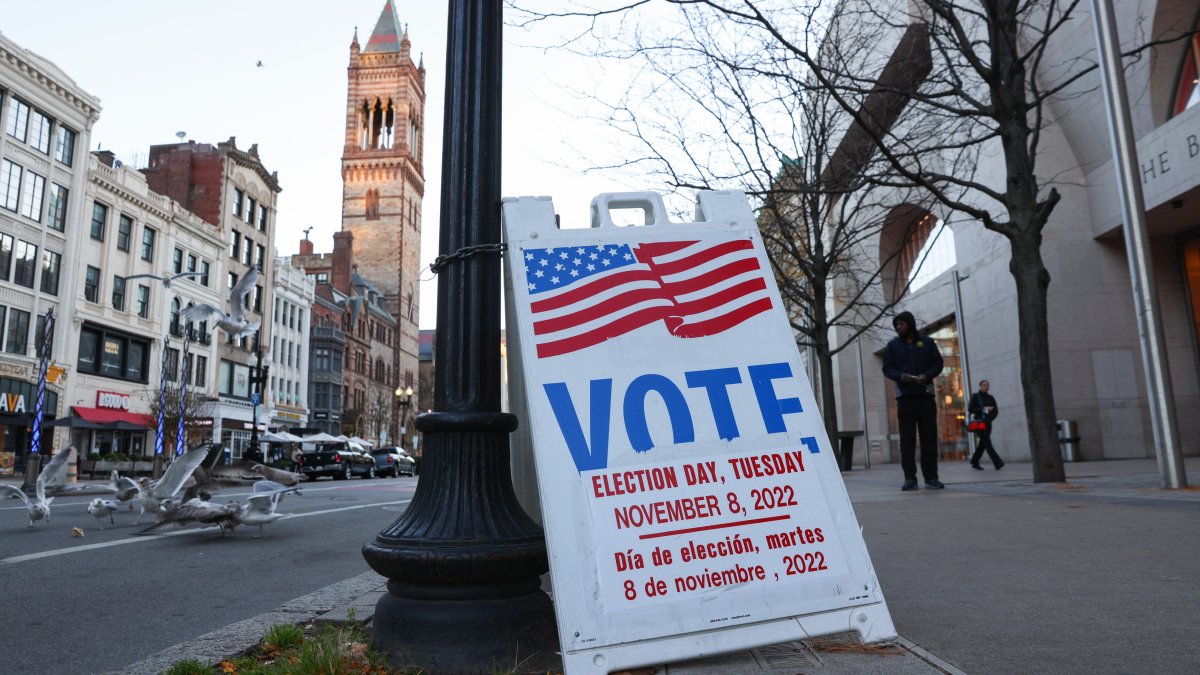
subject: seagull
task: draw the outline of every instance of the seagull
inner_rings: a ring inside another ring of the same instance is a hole
[[[52,457],[41,470],[35,484],[35,494],[36,500],[32,500],[19,488],[12,485],[0,484],[0,495],[7,494],[14,495],[21,499],[28,511],[30,528],[34,527],[36,521],[44,519],[50,522],[50,504],[55,497],[46,497],[46,487],[60,485],[64,482],[67,466],[67,461],[75,448],[67,448]]]
[[[256,67],[258,67],[260,68],[264,66],[263,62],[260,60],[259,59],[256,63]]]
[[[118,502],[127,503],[129,510],[133,510],[133,498],[139,494],[139,487],[136,481],[128,477],[121,477],[117,470],[113,470],[110,475],[110,482],[104,488],[115,493],[115,497]]]
[[[298,485],[300,481],[300,475],[260,464],[255,464],[250,467],[250,471],[255,474],[261,476],[268,481],[272,481],[286,487],[290,487]]]
[[[259,268],[252,268],[241,279],[230,292],[229,300],[231,307],[229,314],[210,304],[197,304],[183,310],[181,314],[187,322],[208,320],[213,317],[216,321],[216,325],[233,338],[254,334],[260,328],[260,322],[251,323],[246,319],[245,306],[247,297],[261,274]]]
[[[147,477],[137,480],[139,500],[141,511],[134,523],[138,523],[147,511],[159,513],[162,502],[173,499],[193,472],[206,458],[212,442],[206,442],[178,457],[168,466],[159,480],[152,483]]]
[[[113,520],[112,513],[120,509],[120,505],[116,500],[98,498],[94,498],[89,505],[87,509],[88,513],[96,517],[98,521],[102,521],[103,516],[108,516],[110,519],[110,523],[115,525],[115,521]]]
[[[263,525],[272,523],[285,515],[276,512],[276,508],[285,494],[293,492],[300,495],[300,488],[296,486],[286,486],[266,479],[255,484],[254,494],[247,499],[237,518],[237,525],[258,525],[260,533],[253,538],[261,537]]]
[[[226,504],[218,504],[198,498],[194,498],[176,506],[170,499],[162,501],[159,522],[135,533],[139,535],[151,534],[180,528],[192,523],[199,523],[202,527],[215,525],[221,529],[222,536],[237,524],[237,516],[241,513],[242,507],[237,501]]]
[[[146,278],[158,280],[162,282],[164,288],[171,288],[172,283],[180,278],[187,277],[198,277],[203,276],[203,272],[190,271],[192,272],[182,272],[171,275],[160,275],[149,273],[144,273],[132,275],[125,277],[126,281],[133,279]]]

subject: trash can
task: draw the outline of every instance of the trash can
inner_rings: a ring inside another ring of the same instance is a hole
[[[1077,422],[1073,420],[1057,420],[1059,441],[1061,446],[1062,456],[1064,462],[1074,462],[1081,461],[1082,457],[1079,448],[1079,441],[1080,441]]]

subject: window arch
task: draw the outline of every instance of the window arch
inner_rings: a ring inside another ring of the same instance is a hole
[[[953,231],[933,213],[912,204],[904,204],[893,208],[885,220],[880,239],[880,259],[881,277],[885,298],[891,302],[897,302],[907,293],[918,289],[944,272],[956,265]]]

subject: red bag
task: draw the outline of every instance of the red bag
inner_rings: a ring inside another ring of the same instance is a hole
[[[970,419],[966,426],[968,432],[978,432],[986,430],[986,422],[982,419]]]

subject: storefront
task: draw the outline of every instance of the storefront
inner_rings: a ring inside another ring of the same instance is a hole
[[[25,455],[29,450],[30,438],[36,399],[37,384],[9,378],[0,378],[0,476],[10,476],[23,471]],[[59,395],[47,389],[44,393],[43,406],[43,425],[54,421]],[[49,454],[53,451],[53,434],[46,430],[42,434],[39,452]]]

